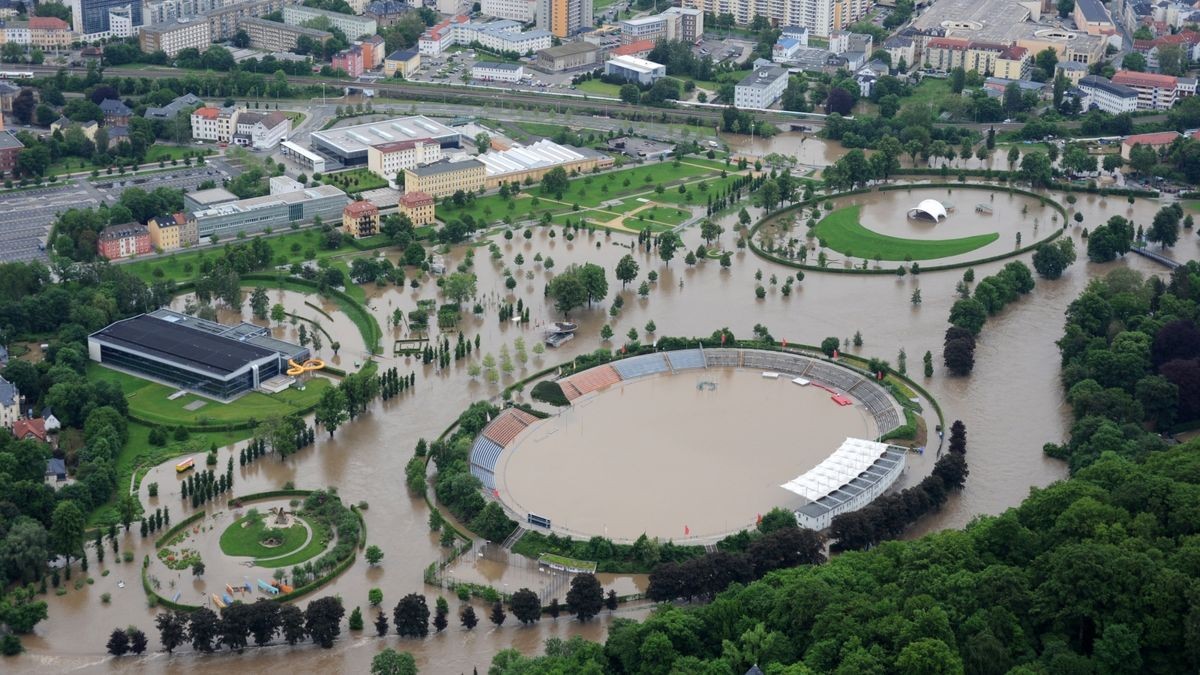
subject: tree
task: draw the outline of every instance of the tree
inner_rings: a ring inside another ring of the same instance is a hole
[[[201,560],[197,560],[191,565],[191,569],[194,577],[199,577],[203,576],[205,569],[205,564]]]
[[[129,640],[129,651],[136,655],[141,655],[145,650],[148,645],[148,640],[144,632],[136,627],[130,626],[125,630]]]
[[[270,310],[270,317],[273,322],[278,323],[283,323],[286,318],[286,311],[283,305],[279,303],[275,303]]]
[[[424,595],[412,593],[403,597],[394,609],[393,622],[397,633],[402,637],[417,637],[422,638],[428,635],[429,627],[429,618],[430,614]]]
[[[670,261],[674,256],[679,247],[682,246],[682,241],[678,235],[672,231],[668,231],[658,235],[658,249],[660,258],[668,265]]]
[[[475,274],[471,273],[454,273],[445,277],[444,291],[449,299],[455,303],[460,304],[475,296],[477,292],[477,278]]]
[[[360,608],[356,606],[349,617],[348,626],[350,630],[357,631],[361,631],[364,625],[361,610]]]
[[[707,245],[714,240],[718,239],[725,229],[717,223],[709,219],[704,219],[701,223],[700,229],[701,235]]]
[[[588,298],[588,290],[577,274],[568,271],[553,278],[550,282],[548,289],[548,295],[555,300],[555,306],[557,310],[563,313],[564,317],[569,317],[570,311],[584,304]]]
[[[129,648],[129,639],[126,631],[118,628],[113,630],[107,642],[106,646],[109,653],[114,656],[121,656],[127,653]]]
[[[371,545],[366,548],[365,555],[366,559],[369,565],[373,566],[377,565],[382,561],[384,554],[382,550],[376,545]]]
[[[310,602],[304,612],[305,622],[305,631],[314,642],[327,650],[332,647],[334,642],[340,633],[340,622],[344,613],[344,609],[339,598],[327,596]]]
[[[576,271],[585,289],[589,307],[595,302],[603,301],[607,294],[608,286],[603,267],[590,263],[586,263]]]
[[[249,628],[256,646],[263,646],[271,641],[280,627],[280,609],[281,605],[277,602],[265,598],[261,598],[250,606],[252,610],[249,617]]]
[[[160,643],[169,654],[186,640],[188,619],[186,614],[173,611],[158,614],[155,619],[159,634]]]
[[[69,567],[71,557],[77,554],[82,554],[82,548],[85,525],[86,521],[82,512],[77,504],[71,500],[61,501],[55,508],[51,520],[51,526],[49,532],[54,552],[65,556]]]
[[[566,171],[563,167],[559,166],[552,169],[545,174],[541,180],[541,185],[543,194],[553,195],[555,199],[561,199],[563,194],[569,189],[570,183]]]
[[[460,613],[460,621],[462,626],[468,630],[472,630],[477,625],[478,621],[474,609],[470,604],[463,607]]]
[[[1024,155],[1021,160],[1019,173],[1022,179],[1028,181],[1033,188],[1048,186],[1052,180],[1052,168],[1050,158],[1043,152],[1031,152]]]
[[[529,624],[539,620],[541,615],[541,606],[540,601],[536,593],[527,588],[521,588],[513,594],[510,600],[510,608],[517,620],[524,624]]]
[[[214,650],[214,641],[219,632],[219,622],[216,614],[207,608],[201,607],[190,614],[188,628],[188,635],[194,649],[200,652],[209,653]]]
[[[635,105],[639,103],[641,94],[640,90],[635,84],[625,84],[620,87],[619,92],[619,96],[623,102]]]
[[[974,365],[975,338],[973,333],[964,328],[953,326],[946,332],[944,344],[944,364],[953,375],[962,376],[969,375]]]
[[[1132,52],[1125,55],[1122,60],[1122,67],[1127,70],[1139,72],[1145,72],[1147,69],[1147,62],[1145,56],[1137,52]]]
[[[498,627],[499,627],[505,622],[507,615],[501,602],[498,599],[493,605],[492,609],[489,616],[490,621]]]
[[[385,614],[380,610],[374,623],[378,637],[384,637],[388,631],[388,620]]]
[[[491,137],[485,132],[480,132],[475,136],[474,141],[477,152],[481,154],[490,149],[491,145]]]
[[[242,603],[234,603],[222,610],[218,628],[219,637],[218,642],[232,650],[241,651],[246,646],[250,631],[249,618],[253,611],[252,606]]]
[[[1007,154],[1007,160],[1010,170],[1015,170],[1020,157],[1020,152],[1016,145],[1012,146]]]
[[[619,600],[616,591],[612,589],[610,589],[605,597],[604,607],[613,613],[619,606]]]
[[[439,595],[436,600],[435,605],[435,613],[433,623],[436,632],[440,632],[446,629],[448,625],[448,611],[449,609],[447,601]]]
[[[314,422],[326,430],[331,438],[338,427],[349,419],[347,396],[339,387],[329,387],[323,392],[314,412]]]
[[[251,298],[251,305],[253,316],[258,319],[263,320],[267,319],[270,304],[266,289],[261,286],[257,286],[252,293]]]
[[[307,633],[306,630],[304,613],[295,605],[288,604],[280,607],[280,625],[282,635],[289,645],[294,645],[305,638]]]
[[[566,599],[568,610],[580,620],[585,622],[599,613],[603,606],[603,590],[597,578],[592,574],[582,574],[573,576]]]
[[[1173,207],[1164,207],[1155,214],[1151,225],[1146,234],[1146,239],[1151,242],[1160,243],[1163,248],[1173,247],[1178,240],[1179,236],[1180,212]]]
[[[954,326],[966,329],[973,335],[978,335],[987,319],[987,311],[983,304],[974,298],[964,298],[955,302],[950,311],[949,322]]]
[[[386,648],[373,657],[371,665],[371,675],[417,675],[418,671],[414,657],[408,652],[398,652],[390,648]]]
[[[1058,279],[1066,268],[1070,266],[1076,259],[1076,255],[1073,241],[1064,237],[1053,242],[1039,245],[1035,251],[1032,258],[1033,266],[1040,276],[1047,279]]]
[[[616,278],[622,283],[622,288],[632,281],[635,280],[639,271],[639,265],[631,254],[625,254],[618,262],[616,266],[615,273]]]

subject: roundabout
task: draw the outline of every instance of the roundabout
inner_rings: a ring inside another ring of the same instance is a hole
[[[901,425],[902,411],[887,391],[861,373],[824,360],[790,353],[731,349],[707,349],[651,353],[582,371],[558,382],[570,404],[544,420],[510,407],[497,416],[473,442],[470,470],[522,526],[581,539],[602,536],[617,542],[632,542],[643,534],[678,543],[703,544],[755,525],[758,517],[776,507],[799,511],[821,497],[792,490],[789,481],[828,469],[827,460],[852,438],[883,448],[887,445],[872,441]]]

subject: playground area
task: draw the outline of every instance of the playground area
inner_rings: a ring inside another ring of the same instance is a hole
[[[875,438],[877,422],[863,405],[845,406],[831,399],[830,391],[793,382],[792,378],[749,368],[709,368],[669,371],[616,382],[578,398],[558,415],[530,425],[506,447],[495,467],[495,494],[516,514],[534,513],[551,521],[553,531],[583,539],[597,535],[630,542],[642,534],[692,544],[752,526],[759,515],[775,507],[798,508],[805,500],[778,487],[785,481],[816,466],[848,437]],[[555,481],[545,481],[547,475],[560,477]]]

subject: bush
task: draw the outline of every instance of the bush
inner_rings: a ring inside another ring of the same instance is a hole
[[[557,406],[567,406],[569,402],[562,390],[561,386],[556,382],[544,380],[535,385],[531,391],[531,397],[536,400],[542,401]]]

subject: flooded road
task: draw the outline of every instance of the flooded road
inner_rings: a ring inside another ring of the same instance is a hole
[[[568,242],[562,229],[533,228],[531,239],[495,237],[503,258],[492,261],[485,245],[474,249],[481,316],[464,312],[458,328],[481,343],[478,352],[441,370],[410,357],[392,357],[388,340],[427,335],[422,331],[385,324],[383,367],[417,374],[416,386],[393,400],[376,402],[364,416],[283,461],[271,456],[239,468],[236,448],[220,448],[218,467],[234,457],[235,495],[281,488],[289,482],[300,488],[336,487],[345,503],[366,502],[367,541],[384,549],[383,564],[371,569],[361,557],[332,583],[310,597],[340,594],[348,611],[360,605],[368,618],[367,590],[381,587],[387,612],[408,592],[423,592],[432,599],[437,589],[423,585],[423,568],[445,555],[427,524],[426,502],[407,493],[403,470],[418,438],[435,439],[471,401],[497,397],[503,386],[540,369],[601,347],[599,329],[609,322],[618,337],[653,320],[660,336],[706,335],[724,326],[744,338],[760,323],[778,339],[815,345],[828,336],[848,339],[860,330],[864,346],[850,351],[896,363],[899,349],[906,350],[909,370],[939,401],[948,420],[963,419],[969,431],[970,476],[966,488],[938,513],[920,523],[911,534],[964,525],[977,515],[999,512],[1020,502],[1030,490],[1065,476],[1065,465],[1042,456],[1041,444],[1065,438],[1069,419],[1058,384],[1058,355],[1054,343],[1061,333],[1064,309],[1092,277],[1123,267],[1161,275],[1164,271],[1136,255],[1104,266],[1078,261],[1059,281],[1038,280],[1035,290],[989,319],[981,335],[972,377],[948,378],[941,367],[940,348],[960,272],[929,273],[905,278],[808,273],[787,298],[777,289],[791,271],[734,247],[735,234],[725,231],[719,243],[733,252],[733,267],[723,271],[714,260],[688,267],[679,255],[668,264],[643,251],[632,253],[642,269],[638,280],[624,290],[611,274],[617,259],[630,251],[631,237],[582,232]],[[23,641],[30,653],[17,659],[12,672],[117,671],[223,673],[231,670],[271,673],[366,672],[371,657],[384,645],[413,652],[424,672],[451,673],[484,671],[496,651],[511,647],[535,653],[547,637],[575,634],[602,640],[607,616],[585,625],[563,619],[523,629],[510,620],[496,631],[485,621],[471,634],[456,628],[421,641],[346,635],[330,650],[280,647],[207,657],[158,655],[110,663],[103,646],[108,630],[132,624],[146,630],[156,651],[158,635],[137,574],[143,555],[154,555],[153,535],[142,541],[135,529],[120,538],[121,551],[133,551],[136,562],[92,561],[93,584],[48,597],[50,617]],[[572,312],[580,338],[540,355],[532,353],[496,383],[469,376],[468,364],[505,347],[515,354],[515,338],[522,337],[530,347],[540,338],[541,324],[562,318],[543,299],[547,280],[570,264],[599,263],[609,271],[609,301]],[[411,311],[422,298],[446,302],[427,276],[418,287],[367,288],[374,313],[382,320],[394,310]],[[1131,215],[1138,224],[1148,224],[1159,204],[1084,196],[1076,206],[1090,228],[1114,214]],[[192,512],[180,498],[170,472],[142,480],[140,496],[150,508],[167,505],[175,522]],[[347,349],[362,342],[356,329],[331,309],[321,325]],[[502,302],[528,304],[532,326],[500,321],[496,313]],[[920,481],[935,461],[932,454],[911,457],[901,486]],[[651,269],[660,275],[647,298],[638,298],[636,287]],[[1195,235],[1186,232],[1176,255],[1196,256]],[[935,375],[920,377],[921,354],[934,353]],[[605,580],[619,589],[639,587],[644,577]],[[619,292],[625,304],[615,319],[607,316],[612,297]],[[291,308],[305,307],[303,298],[270,291]],[[465,247],[446,254],[449,270],[464,261]],[[519,283],[511,293],[504,287],[505,267],[515,271]],[[683,233],[686,246],[694,249],[702,241],[694,228]],[[771,140],[779,152],[800,141],[788,136]],[[995,272],[1004,262],[978,266],[976,279]],[[758,270],[768,291],[764,300],[755,299]],[[1082,255],[1081,225],[1067,229]],[[146,485],[159,481],[160,497],[149,499]],[[537,253],[554,261],[553,270],[533,261]],[[924,303],[914,307],[909,296],[920,287]],[[104,592],[113,594],[110,605],[99,601]],[[224,510],[224,500],[217,500],[209,510]],[[516,266],[515,254],[523,253],[525,265]],[[219,569],[206,584],[221,582]],[[327,309],[315,295],[307,301]],[[454,612],[459,602],[446,594]],[[721,219],[728,231],[733,216]]]

